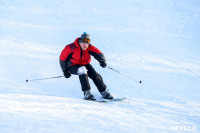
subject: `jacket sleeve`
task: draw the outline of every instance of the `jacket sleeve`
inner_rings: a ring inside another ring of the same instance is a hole
[[[91,55],[97,60],[100,62],[106,62],[105,56],[104,55],[99,49],[94,46],[90,44],[89,53]]]
[[[62,51],[60,55],[60,65],[63,72],[68,71],[68,69],[67,71],[68,67],[73,63],[69,60],[72,58],[72,54],[73,54],[71,50],[68,45],[62,50]]]

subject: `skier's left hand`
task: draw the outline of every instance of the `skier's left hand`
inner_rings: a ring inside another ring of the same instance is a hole
[[[64,71],[64,74],[65,78],[70,78],[71,76],[70,72],[68,71]]]
[[[104,61],[100,61],[100,66],[104,68],[107,66],[106,62]]]

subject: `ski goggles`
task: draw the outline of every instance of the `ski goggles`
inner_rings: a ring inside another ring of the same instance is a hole
[[[83,42],[85,42],[90,43],[90,39],[86,38],[85,38],[81,40],[83,40]]]

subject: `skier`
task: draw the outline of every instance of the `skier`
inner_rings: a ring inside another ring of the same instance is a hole
[[[102,78],[100,74],[98,74],[90,63],[91,59],[91,55],[97,60],[99,61],[101,67],[105,68],[106,66],[106,61],[103,53],[98,49],[90,43],[90,35],[85,32],[81,35],[82,36],[77,38],[74,42],[66,46],[61,53],[60,58],[60,65],[65,77],[66,78],[70,78],[71,74],[78,75],[84,96],[85,100],[96,100],[90,90],[91,89],[88,77],[92,79],[94,83],[105,100],[106,99],[113,99],[113,96],[108,92],[107,87],[104,83]]]

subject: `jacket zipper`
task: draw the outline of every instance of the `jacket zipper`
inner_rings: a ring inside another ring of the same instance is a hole
[[[81,50],[80,56],[82,60],[83,51]]]

